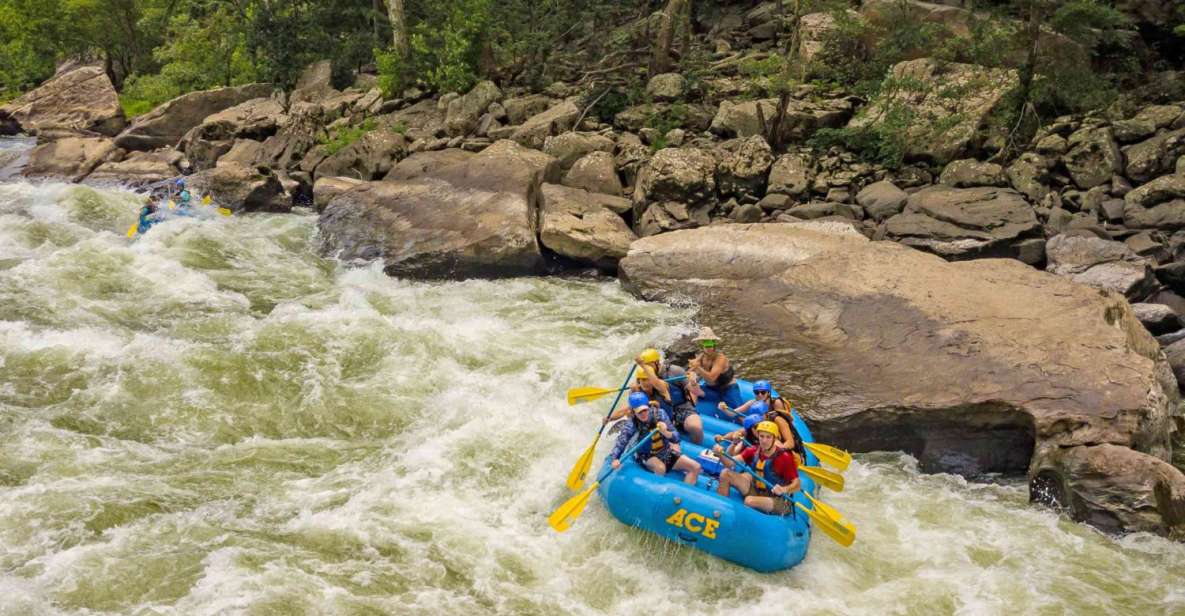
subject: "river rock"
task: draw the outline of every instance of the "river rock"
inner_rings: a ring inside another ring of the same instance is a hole
[[[315,181],[313,188],[313,203],[317,212],[322,212],[332,199],[343,193],[365,185],[365,181],[346,177],[323,177]]]
[[[722,196],[734,196],[742,200],[756,201],[764,194],[768,174],[773,161],[771,148],[762,136],[755,135],[748,138],[728,141],[718,146],[714,152],[717,159],[716,172],[718,190]]]
[[[590,192],[619,196],[623,195],[623,186],[615,168],[614,158],[610,153],[602,151],[596,151],[588,154],[576,161],[565,175],[562,181],[562,185],[586,190]]]
[[[568,170],[582,157],[592,152],[612,152],[614,148],[614,142],[606,136],[594,133],[569,132],[547,137],[543,143],[542,151],[554,157],[558,160],[561,169]]]
[[[209,116],[185,135],[178,145],[197,169],[207,169],[214,166],[220,157],[230,151],[237,139],[264,140],[276,134],[280,125],[286,121],[283,107],[273,98],[257,98],[239,104]]]
[[[961,188],[983,186],[991,186],[1002,187],[1008,185],[1008,178],[1001,166],[995,163],[983,162],[972,159],[961,159],[949,163],[943,170],[939,178],[940,183]]]
[[[1172,418],[1179,402],[1174,378],[1158,346],[1121,296],[1084,287],[1011,260],[947,261],[888,242],[870,242],[846,227],[830,223],[718,225],[642,238],[634,243],[619,269],[625,286],[647,300],[698,301],[701,322],[713,324],[740,373],[761,375],[785,386],[783,393],[793,397],[804,380],[811,380],[811,400],[800,409],[820,440],[855,451],[905,451],[917,458],[923,470],[977,475],[987,472],[1028,475],[1031,483],[1053,481],[1080,497],[1061,500],[1075,519],[1096,523],[1101,517],[1118,520],[1123,530],[1144,530],[1163,534],[1182,531],[1185,494],[1177,490],[1185,476],[1168,464]],[[1099,467],[1098,474],[1084,473],[1076,460],[1088,448],[1110,445],[1127,460],[1156,469],[1140,486],[1132,482],[1129,468]]]
[[[981,129],[992,112],[1018,83],[1017,71],[1009,69],[991,69],[974,65],[937,61],[928,57],[899,63],[891,69],[891,77],[909,86],[889,89],[847,125],[856,129],[882,124],[892,106],[904,105],[913,111],[915,118],[905,130],[905,153],[907,157],[944,163],[974,152],[983,139]]]
[[[1138,182],[1146,182],[1158,176],[1173,172],[1178,157],[1185,153],[1185,127],[1156,135],[1140,143],[1127,147],[1123,151],[1126,161],[1125,175]]]
[[[37,88],[0,107],[0,134],[13,134],[17,132],[36,134],[55,131],[79,133],[95,133],[106,136],[115,136],[127,123],[115,89],[103,68],[99,66],[83,66],[54,76]]]
[[[467,161],[475,155],[470,152],[455,148],[434,151],[414,153],[394,164],[387,175],[382,180],[387,181],[397,181],[410,180],[425,175],[430,175],[439,169]]]
[[[1048,185],[1049,177],[1049,171],[1053,163],[1048,159],[1036,153],[1027,152],[1022,155],[1008,167],[1006,173],[1013,188],[1022,193],[1031,201],[1035,203],[1041,203],[1051,191]]]
[[[854,109],[851,101],[845,98],[816,102],[794,99],[790,100],[782,125],[783,136],[796,140],[804,140],[821,128],[834,128],[842,126],[851,118]],[[759,106],[767,125],[775,120],[778,98],[753,101],[734,102],[727,100],[721,102],[718,110],[711,121],[710,129],[715,133],[725,137],[738,137],[743,138],[764,134],[758,113]]]
[[[1069,136],[1068,141],[1069,150],[1063,157],[1064,165],[1077,186],[1083,190],[1109,183],[1113,175],[1123,171],[1123,157],[1108,126],[1093,126],[1080,129]]]
[[[302,72],[290,97],[290,104],[305,102],[315,102],[328,98],[339,93],[332,85],[332,62],[327,59],[309,64]]]
[[[509,138],[524,146],[536,149],[542,148],[547,137],[568,131],[572,129],[580,112],[574,100],[566,100],[543,112],[528,118],[522,125],[515,128]]]
[[[640,171],[634,195],[634,202],[640,204],[662,201],[673,201],[687,203],[703,203],[714,199],[716,187],[715,177],[716,161],[709,152],[696,148],[685,147],[683,148],[666,148],[658,151]]]
[[[551,156],[502,140],[462,162],[435,170],[429,175],[402,182],[369,182],[339,195],[329,202],[319,219],[323,251],[347,261],[381,259],[388,274],[421,278],[454,278],[493,277],[539,273],[544,263],[536,235],[538,229],[540,185],[557,163]]]
[[[656,75],[650,79],[647,85],[646,92],[652,100],[666,102],[673,101],[682,98],[686,91],[687,84],[685,79],[680,73],[665,73]]]
[[[1127,205],[1140,208],[1148,208],[1174,199],[1185,198],[1185,175],[1175,174],[1159,177],[1130,191],[1124,196],[1124,200]]]
[[[879,222],[887,219],[901,212],[908,200],[909,195],[889,181],[883,180],[869,185],[856,194],[856,201],[864,210],[868,216]]]
[[[1181,322],[1176,312],[1168,305],[1153,303],[1133,303],[1132,308],[1133,312],[1137,318],[1153,336],[1157,336],[1173,332],[1181,329]]]
[[[129,127],[116,137],[115,142],[118,147],[128,150],[144,150],[149,151],[164,147],[175,147],[186,133],[203,122],[207,117],[250,100],[269,96],[273,87],[268,84],[256,83],[247,85],[192,92],[173,99],[134,119]]]
[[[157,183],[176,177],[188,169],[189,163],[180,152],[172,148],[164,148],[151,152],[131,152],[123,161],[102,163],[87,178],[87,182],[117,182],[133,186]]]
[[[451,136],[463,136],[472,132],[476,127],[479,119],[486,111],[489,106],[503,97],[500,89],[491,81],[482,81],[477,84],[467,93],[449,102],[445,116],[445,128]]]
[[[918,191],[910,196],[903,212],[888,219],[884,224],[887,238],[952,259],[978,258],[988,256],[1016,257],[1014,242],[1040,232],[1040,225],[1033,210],[1019,193],[1008,189],[984,187],[962,189],[939,185]]]
[[[315,169],[314,180],[327,176],[350,177],[366,181],[383,179],[391,170],[395,162],[407,155],[408,145],[404,135],[383,130],[373,130],[366,133],[356,141],[324,159]]]
[[[250,167],[238,164],[227,164],[195,173],[188,178],[188,186],[194,194],[209,195],[220,205],[234,211],[254,211],[285,212],[290,210],[293,204],[291,198],[287,196],[278,178],[267,167]]]
[[[1155,286],[1155,279],[1149,262],[1136,254],[1126,244],[1091,236],[1072,234],[1060,234],[1049,239],[1046,245],[1047,271],[1070,279],[1081,284],[1125,295],[1130,298],[1142,297]]]
[[[542,184],[542,214],[540,240],[545,247],[565,257],[592,265],[604,270],[615,271],[618,262],[628,251],[629,245],[637,238],[619,214],[629,209],[630,203],[625,199],[606,200],[604,196],[593,195],[584,190],[551,184]],[[605,202],[614,204],[612,208],[606,207]]]
[[[806,194],[809,190],[814,178],[814,162],[808,153],[788,153],[778,158],[773,164],[770,170],[767,189],[768,193],[783,194],[793,198]]]
[[[530,118],[547,110],[552,104],[552,100],[544,94],[533,94],[531,95],[507,99],[502,104],[505,110],[507,123],[511,125],[518,125]]]
[[[853,220],[859,220],[863,218],[863,212],[859,207],[850,204],[835,202],[812,202],[789,208],[786,213],[796,218],[809,220],[830,217],[838,217]]]
[[[119,157],[119,152],[111,139],[103,137],[66,137],[41,144],[32,149],[22,174],[29,177],[58,177],[73,182],[81,181],[101,164]]]
[[[1044,448],[1048,454],[1033,468],[1030,490],[1032,500],[1052,502],[1070,510],[1073,517],[1106,532],[1117,533],[1143,531],[1161,534],[1179,534],[1185,525],[1185,479],[1180,470],[1163,460],[1118,444],[1103,443],[1094,445],[1065,448],[1050,446]]]

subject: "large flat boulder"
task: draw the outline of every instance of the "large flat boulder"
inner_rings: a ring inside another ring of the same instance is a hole
[[[209,116],[240,104],[249,100],[268,96],[273,88],[270,84],[255,83],[246,85],[192,92],[173,99],[145,114],[134,119],[129,127],[116,137],[116,145],[127,150],[155,150],[162,147],[175,147],[187,132],[200,124]]]
[[[81,181],[102,163],[118,158],[119,152],[110,138],[102,137],[66,137],[38,145],[31,152],[22,173],[29,177],[53,177],[75,182]]]
[[[585,190],[545,183],[542,188],[542,213],[540,240],[545,247],[562,256],[609,271],[615,271],[618,261],[627,254],[630,244],[637,239],[618,212],[629,210],[630,202],[623,198],[589,193]]]
[[[547,110],[530,117],[519,126],[515,127],[511,133],[510,138],[520,144],[530,148],[539,149],[543,147],[547,137],[560,134],[573,129],[576,121],[580,114],[580,110],[574,100],[567,100],[553,106]]]
[[[894,117],[899,117],[901,113],[890,113],[894,108],[905,110],[910,120],[905,132],[904,148],[907,158],[945,163],[975,152],[983,139],[982,129],[988,117],[1010,91],[1019,84],[1016,70],[991,69],[975,65],[943,62],[928,58],[900,62],[892,68],[891,75],[901,86],[887,89],[870,105],[848,123],[851,128],[862,128],[883,123]]]
[[[183,155],[173,148],[163,148],[153,152],[131,152],[124,160],[104,163],[97,167],[87,178],[88,183],[113,182],[134,186],[157,183],[179,176],[188,164]]]
[[[285,192],[279,178],[266,167],[254,167],[234,163],[222,165],[193,174],[188,179],[189,188],[194,194],[211,196],[218,206],[237,211],[254,211],[287,212],[293,207],[292,199]]]
[[[58,74],[38,87],[0,108],[0,127],[9,127],[8,131],[0,130],[0,135],[15,129],[31,134],[54,131],[85,133],[114,136],[125,126],[126,120],[115,89],[101,66],[84,66]]]
[[[462,162],[435,170],[421,177],[399,182],[368,182],[335,196],[326,206],[319,220],[323,251],[345,260],[382,260],[388,274],[419,278],[454,278],[495,277],[539,273],[544,264],[537,238],[540,212],[539,196],[541,183],[558,170],[554,157],[502,140]]]
[[[206,169],[214,166],[219,158],[230,150],[237,139],[249,139],[262,141],[276,135],[280,127],[287,122],[284,107],[272,98],[257,98],[239,104],[209,116],[183,136],[178,146],[198,169]]]
[[[924,470],[976,475],[988,472],[1026,474],[1034,487],[1053,484],[1064,488],[1053,496],[1077,518],[1110,529],[1167,533],[1185,531],[1185,475],[1169,465],[1173,420],[1179,405],[1175,379],[1157,344],[1120,295],[1086,287],[1011,260],[948,261],[888,242],[870,242],[844,225],[830,223],[718,225],[639,239],[619,266],[624,284],[645,299],[679,301],[690,298],[701,303],[700,321],[712,324],[742,375],[768,377],[795,401],[821,440],[856,451],[905,451],[916,457]],[[1123,464],[1101,464],[1092,449],[1113,446]]]
[[[889,218],[885,224],[886,238],[951,259],[964,259],[991,256],[1016,256],[1016,245],[1019,240],[1039,234],[1041,227],[1032,208],[1019,193],[1009,189],[990,187],[960,188],[938,185],[920,190],[909,197],[903,212]]]

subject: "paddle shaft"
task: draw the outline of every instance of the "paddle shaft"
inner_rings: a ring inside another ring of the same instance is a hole
[[[598,390],[595,394],[580,396],[582,398],[586,398],[595,399],[613,392],[614,390]],[[618,399],[614,401],[613,407],[616,407],[617,402],[620,400],[620,394],[631,389],[629,385],[629,379],[628,377],[623,387],[615,391],[619,394]],[[671,383],[687,379],[686,375],[682,375],[665,379],[664,382]],[[633,375],[632,370],[630,376],[631,378]]]
[[[659,429],[655,428],[645,435],[639,438],[638,442],[625,451],[618,459],[625,459],[632,455],[645,443],[650,440]],[[599,484],[605,479],[615,470],[610,462],[608,471],[603,473],[594,484]]]
[[[760,482],[773,494],[773,487],[775,487],[758,474],[750,467],[742,462],[737,460],[724,451],[722,446],[722,450],[720,453],[726,458],[731,461],[737,466],[752,476]],[[785,499],[793,505],[795,503],[789,494],[782,494],[781,497]]]
[[[598,441],[606,426],[608,420],[616,409],[617,405],[620,400],[623,393],[629,389],[629,383],[634,373],[634,367],[631,366],[623,383],[622,388],[618,391],[617,396],[614,401],[610,406],[609,410],[605,418],[607,422],[603,422],[598,432],[597,438],[594,442]]]

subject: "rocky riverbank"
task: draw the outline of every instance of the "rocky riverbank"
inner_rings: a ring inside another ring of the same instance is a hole
[[[696,298],[707,312],[738,323],[731,336],[762,335],[830,366],[831,396],[809,414],[835,443],[859,450],[904,448],[932,469],[964,473],[1028,473],[1035,499],[1059,502],[1078,518],[1105,529],[1185,533],[1185,476],[1171,464],[1174,441],[1184,430],[1177,385],[1185,372],[1185,91],[1166,73],[1164,87],[1131,112],[1061,117],[1044,125],[1019,156],[1000,157],[1003,138],[988,121],[1020,79],[1017,72],[921,58],[898,63],[890,74],[916,86],[868,100],[815,85],[797,86],[781,115],[777,99],[753,97],[738,72],[743,61],[768,56],[775,14],[766,5],[720,18],[695,44],[714,51],[711,76],[692,82],[677,72],[649,78],[644,102],[605,118],[590,112],[600,92],[593,82],[556,82],[541,92],[480,82],[468,92],[431,94],[413,88],[387,99],[360,74],[357,88],[334,89],[328,62],[311,65],[291,93],[258,83],[186,94],[128,122],[110,82],[98,67],[71,68],[0,110],[0,132],[36,135],[24,175],[145,187],[185,173],[195,189],[233,210],[279,212],[303,205],[319,211],[322,251],[349,260],[383,260],[387,273],[407,277],[454,278],[539,274],[581,267],[616,272],[648,299]],[[842,148],[811,149],[804,142],[822,128],[859,128],[886,122],[894,105],[907,105],[925,120],[907,127],[907,165],[896,168],[873,164]],[[920,17],[958,24],[967,10],[914,2]],[[776,152],[767,139],[772,121],[791,144]],[[827,223],[829,234],[798,229],[803,220]],[[820,15],[814,35],[834,26]],[[761,364],[784,379],[792,371]],[[875,17],[876,2],[861,10]]]

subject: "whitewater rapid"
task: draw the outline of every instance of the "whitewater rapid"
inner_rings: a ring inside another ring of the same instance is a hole
[[[568,496],[562,484],[569,468],[594,435],[607,401],[568,408],[563,395],[570,386],[619,384],[630,357],[644,346],[661,346],[695,327],[693,310],[638,302],[609,280],[549,279],[423,283],[390,279],[377,267],[350,269],[317,255],[315,217],[308,213],[170,220],[133,243],[123,234],[134,220],[139,197],[122,190],[11,181],[0,183],[0,614],[707,614],[746,613],[929,614],[1185,614],[1185,546],[1143,533],[1114,539],[1027,503],[1027,488],[1016,481],[972,483],[950,475],[921,475],[908,455],[862,455],[847,473],[848,491],[823,496],[858,525],[859,539],[847,550],[817,534],[805,563],[785,573],[761,575],[619,525],[595,499],[569,533],[556,535],[544,518]]]

